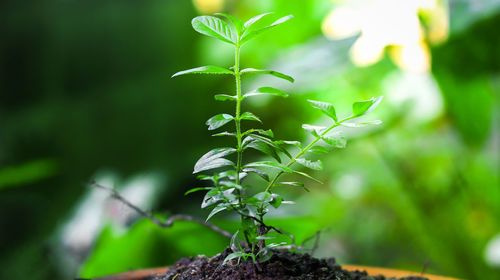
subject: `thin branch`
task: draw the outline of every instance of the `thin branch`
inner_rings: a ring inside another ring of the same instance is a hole
[[[126,199],[118,192],[114,189],[106,187],[96,183],[97,182],[93,182],[88,185],[91,187],[102,189],[110,193],[112,197],[120,201],[129,207],[133,209],[141,215],[147,218],[157,225],[163,228],[167,228],[173,225],[175,221],[180,220],[189,221],[197,223],[202,225],[230,239],[232,238],[232,234],[211,223],[202,220],[191,216],[182,214],[178,214],[171,216],[168,220],[164,221],[159,220],[150,213],[143,210]]]

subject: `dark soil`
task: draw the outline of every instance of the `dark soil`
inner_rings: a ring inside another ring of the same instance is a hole
[[[221,265],[224,259],[231,251],[227,250],[222,253],[211,258],[201,256],[181,259],[177,263],[170,267],[168,273],[152,278],[152,280],[206,280],[210,279],[231,280],[239,279],[244,280],[256,279],[265,280],[298,280],[313,279],[324,280],[328,279],[337,280],[424,280],[428,279],[424,277],[387,278],[380,275],[369,276],[365,271],[357,271],[353,272],[344,270],[336,263],[334,258],[322,259],[313,258],[308,254],[293,253],[285,250],[273,250],[273,255],[269,261],[260,263],[258,267],[250,261],[244,262],[243,260],[238,264],[236,260],[228,262],[226,265]]]

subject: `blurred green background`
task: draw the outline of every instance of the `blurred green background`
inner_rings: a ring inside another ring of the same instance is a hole
[[[295,190],[279,190],[284,197],[298,202],[268,217],[277,225],[295,234],[300,242],[322,228],[318,257],[335,256],[339,262],[421,271],[425,266],[429,272],[469,279],[500,279],[500,35],[500,1],[390,0],[362,1],[292,0],[148,0],[140,1],[8,0],[0,3],[0,255],[0,279],[70,279],[77,276],[92,277],[131,269],[169,265],[182,256],[218,253],[229,243],[224,238],[196,224],[180,222],[170,229],[161,229],[100,191],[84,187],[91,180],[116,188],[136,204],[163,217],[179,212],[204,217],[208,213],[199,209],[202,194],[184,197],[184,191],[199,184],[191,173],[193,164],[205,151],[221,145],[218,138],[210,137],[203,122],[216,113],[232,111],[228,104],[213,101],[213,94],[234,91],[233,79],[217,76],[195,76],[169,79],[177,71],[207,64],[231,67],[233,56],[230,46],[194,32],[189,24],[194,15],[226,12],[245,20],[259,13],[274,12],[274,17],[294,14],[293,20],[247,44],[242,52],[242,67],[273,68],[297,78],[293,86],[273,79],[255,78],[242,81],[246,91],[262,85],[278,87],[292,94],[288,99],[262,98],[245,106],[262,117],[266,128],[272,128],[278,139],[308,141],[300,124],[325,122],[321,115],[307,105],[306,98],[334,103],[339,115],[348,115],[351,102],[382,95],[386,99],[369,117],[384,120],[384,124],[376,128],[345,130],[349,145],[324,157],[326,170],[317,174],[326,184],[309,183],[310,194]],[[235,227],[236,217],[222,216],[214,222],[230,230]]]

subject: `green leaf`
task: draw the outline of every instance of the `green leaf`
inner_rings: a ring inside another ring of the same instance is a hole
[[[289,20],[294,17],[292,15],[288,15],[277,20],[270,25],[262,28],[250,31],[244,33],[240,40],[240,44],[243,44],[257,35],[272,28]]]
[[[270,180],[269,175],[263,171],[260,170],[255,168],[245,168],[241,171],[249,173],[254,173],[258,175],[266,181],[269,182]]]
[[[277,194],[275,193],[273,193],[272,196],[272,200],[270,202],[270,206],[271,204],[274,208],[278,208],[281,204],[283,200],[283,198]]]
[[[344,122],[340,125],[347,127],[353,128],[364,127],[372,125],[378,125],[382,124],[382,121],[380,120],[370,120],[372,121],[355,122],[356,123],[350,122]]]
[[[236,149],[227,147],[228,148],[220,148],[214,149],[203,155],[197,162],[194,167],[194,173],[198,173],[202,171],[213,169],[221,167],[230,165],[234,165],[234,163],[226,159],[222,158],[223,157],[236,152]]]
[[[313,107],[320,110],[324,113],[330,117],[336,122],[338,121],[335,110],[332,104],[324,102],[317,101],[311,100],[306,100],[311,103]]]
[[[327,148],[323,146],[314,146],[310,148],[308,152],[319,154],[326,154],[330,152],[331,151]]]
[[[219,114],[215,116],[214,116],[208,120],[207,119],[206,125],[209,125],[208,130],[213,130],[218,128],[226,124],[234,119],[234,117],[228,114]]]
[[[240,252],[235,252],[230,254],[224,259],[223,264],[224,265],[231,260],[238,258],[246,257],[247,255],[246,253]]]
[[[253,24],[257,22],[262,18],[267,15],[271,14],[273,13],[265,13],[253,17],[244,23],[244,28],[247,29],[253,25]]]
[[[206,66],[203,66],[186,70],[178,72],[173,75],[172,74],[172,78],[178,76],[188,74],[234,74],[234,72],[228,69],[221,67],[217,66],[210,65]]]
[[[187,191],[184,195],[187,195],[191,193],[203,190],[210,190],[214,188],[211,187],[196,187],[198,188],[194,188]]]
[[[312,180],[318,183],[322,184],[324,183],[319,180],[313,177],[306,173],[298,171],[293,171],[294,174],[300,175],[307,178]]]
[[[255,194],[253,197],[257,199],[259,202],[263,203],[267,203],[271,201],[272,199],[273,198],[271,193],[267,192],[262,192]]]
[[[266,74],[274,76],[288,81],[293,83],[294,81],[294,79],[292,77],[276,71],[270,70],[263,70],[251,68],[247,68],[240,71],[241,74],[249,73],[258,74]]]
[[[277,162],[281,163],[281,159],[276,152],[276,150],[271,146],[263,142],[259,141],[253,141],[247,145],[248,148],[252,148],[262,152],[265,154],[270,156],[274,158]]]
[[[281,145],[282,144],[291,145],[295,146],[300,149],[304,148],[303,147],[301,142],[297,141],[290,141],[284,140],[275,141],[277,142],[277,143]]]
[[[277,184],[275,185],[282,186],[288,187],[289,186],[304,188],[305,191],[309,192],[310,190],[306,187],[305,187],[304,183],[298,182],[280,182]]]
[[[326,128],[327,127],[320,126],[316,126],[305,124],[303,124],[302,127],[304,129],[307,131],[309,131],[313,136],[318,137],[319,137],[319,135],[323,133],[323,132]]]
[[[271,95],[285,97],[285,98],[289,96],[288,95],[287,93],[275,88],[269,87],[262,87],[255,90],[245,94],[244,95],[243,97],[245,98],[253,96],[266,95]]]
[[[296,159],[296,162],[308,168],[316,170],[322,170],[323,168],[323,163],[319,160],[315,161],[311,161],[303,158],[300,158]]]
[[[278,163],[270,161],[262,161],[258,162],[249,163],[243,167],[246,167],[244,168],[251,167],[263,167],[277,169],[287,173],[292,173],[295,171],[290,168]]]
[[[242,22],[233,16],[228,14],[222,13],[215,13],[215,15],[223,17],[227,19],[234,28],[235,28],[238,35],[241,35],[244,28]]]
[[[255,129],[256,132],[264,136],[266,136],[272,138],[274,137],[274,134],[272,130],[270,129],[266,130],[260,129]]]
[[[363,115],[371,111],[377,107],[382,100],[383,96],[381,96],[375,98],[371,98],[371,99],[366,101],[356,102],[353,105],[353,117],[358,117]]]
[[[236,134],[235,133],[231,133],[226,131],[224,132],[218,133],[211,135],[214,136],[229,136],[236,137]]]
[[[342,136],[337,134],[333,134],[331,135],[326,135],[321,138],[324,142],[336,148],[345,148],[346,146],[346,141],[345,137]]]
[[[216,214],[227,209],[229,205],[225,203],[217,205],[212,211],[211,211],[206,220],[206,222],[212,217]]]
[[[227,23],[220,19],[216,17],[210,16],[197,16],[192,21],[192,25],[195,30],[200,33],[208,36],[216,38],[220,40],[234,45],[236,42],[236,37],[231,30]]]
[[[214,96],[215,100],[220,101],[236,101],[238,97],[224,94],[218,94]]]
[[[250,120],[257,121],[261,123],[263,122],[257,117],[257,116],[250,112],[246,112],[242,114],[241,113],[240,119],[245,120]]]

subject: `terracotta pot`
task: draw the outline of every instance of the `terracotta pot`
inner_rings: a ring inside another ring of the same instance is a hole
[[[373,275],[377,275],[381,274],[387,277],[394,277],[417,276],[421,276],[426,277],[430,280],[457,280],[459,279],[440,276],[429,274],[423,274],[415,272],[382,268],[364,266],[350,265],[342,265],[342,268],[348,270],[353,271],[358,270],[362,271],[365,270],[368,274]],[[168,269],[167,267],[158,268],[138,270],[123,273],[107,276],[95,278],[91,280],[142,280],[146,277],[165,273]]]

